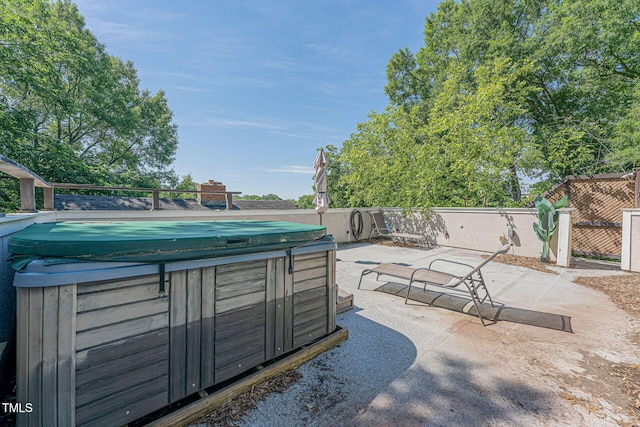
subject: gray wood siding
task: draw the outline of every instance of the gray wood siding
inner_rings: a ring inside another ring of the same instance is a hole
[[[202,289],[201,293],[202,297],[201,308],[202,317],[201,330],[201,365],[200,376],[201,386],[205,388],[215,383],[215,291],[215,267],[202,268]]]
[[[268,277],[273,277],[273,273],[267,270],[275,264],[260,260],[227,265],[223,265],[216,268],[216,296],[215,303],[216,307],[215,330],[215,375],[216,383],[223,381],[249,369],[265,361],[267,352],[266,334],[267,314],[267,283]]]
[[[329,261],[327,252],[300,255],[294,258],[293,296],[292,309],[292,347],[296,348],[312,341],[327,334],[329,313],[328,308]]]
[[[17,393],[17,402],[30,402],[33,406],[33,413],[17,416],[17,425],[22,426],[63,425],[73,425],[75,421],[75,401],[73,388],[75,356],[72,350],[74,344],[76,296],[74,284],[60,287],[44,288],[21,288],[17,290],[18,324],[17,361],[19,386]]]
[[[17,352],[17,401],[33,403],[34,412],[18,418],[18,426],[56,425],[60,427],[122,425],[207,387],[224,381],[325,335],[335,329],[335,287],[335,251],[293,256],[293,274],[289,274],[289,256],[169,272],[165,276],[165,295],[159,295],[159,274],[46,288],[17,288],[18,329]]]
[[[150,275],[104,282],[78,285],[76,352],[75,402],[77,425],[119,425],[133,420],[168,403],[169,357],[169,297],[159,295],[159,275]],[[165,289],[171,289],[169,284],[165,279]]]

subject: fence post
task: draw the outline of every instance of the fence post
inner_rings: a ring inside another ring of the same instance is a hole
[[[558,229],[558,244],[556,265],[563,267],[569,267],[571,263],[572,257],[572,212],[577,208],[563,208],[558,210],[559,214]]]
[[[160,203],[159,192],[160,191],[155,190],[153,191],[152,192],[152,210],[159,210]]]
[[[35,182],[33,178],[19,178],[20,196],[21,203],[20,212],[36,212],[35,193]]]
[[[54,209],[54,187],[52,186],[47,188],[47,187],[43,188],[44,203],[43,210],[48,211],[53,211]]]

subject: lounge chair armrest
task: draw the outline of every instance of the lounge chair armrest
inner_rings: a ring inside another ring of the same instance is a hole
[[[453,261],[445,259],[435,259],[431,261],[428,268],[431,269],[432,265],[433,264],[439,261],[439,262],[443,262],[448,263],[460,265],[467,267],[473,270],[475,267],[471,265],[455,261]]]

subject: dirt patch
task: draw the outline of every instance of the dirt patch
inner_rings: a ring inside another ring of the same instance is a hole
[[[367,243],[374,244],[391,247],[417,248],[420,248],[417,244],[390,238],[373,238],[365,240]]]
[[[238,425],[237,423],[253,409],[259,401],[263,400],[271,394],[285,391],[302,377],[298,370],[291,370],[279,375],[264,382],[256,385],[249,391],[228,402],[225,403],[215,410],[189,425],[202,426],[210,426],[233,427]]]
[[[552,270],[548,268],[548,264],[541,262],[539,258],[533,257],[518,256],[507,254],[499,255],[494,259],[495,262],[522,267],[524,267],[538,271],[553,274],[558,274],[557,272]],[[481,257],[485,259],[489,257],[489,255],[482,255]]]
[[[582,364],[585,372],[565,376],[561,381],[567,385],[559,395],[573,405],[580,406],[603,419],[615,422],[622,427],[633,427],[640,426],[640,367],[636,365],[628,365],[614,364],[603,358],[593,355],[585,355]]]
[[[566,389],[559,395],[571,403],[583,407],[590,412],[624,427],[640,427],[640,366],[633,364],[616,364],[595,355],[585,355],[583,365],[585,372],[578,375],[572,375],[565,377],[563,382],[574,391]],[[601,291],[607,295],[621,308],[634,317],[640,317],[640,274],[629,274],[598,277],[579,276],[573,281],[578,284]],[[548,268],[536,258],[510,255],[500,255],[494,260],[502,263],[557,274]],[[635,346],[640,346],[640,332],[628,337]]]

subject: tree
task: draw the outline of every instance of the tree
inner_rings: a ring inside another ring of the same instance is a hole
[[[405,48],[393,55],[387,66],[388,83],[385,89],[391,103],[383,113],[373,113],[343,145],[338,155],[340,171],[338,188],[355,204],[426,207],[430,206],[501,206],[521,203],[523,177],[534,178],[548,186],[567,175],[626,170],[639,161],[637,116],[640,109],[638,41],[640,37],[640,0],[625,0],[620,4],[603,0],[534,1],[497,0],[444,0],[426,20],[424,31],[425,43],[415,55]]]
[[[296,203],[297,204],[299,209],[314,209],[315,207],[313,203],[314,197],[315,197],[314,193],[309,195],[304,195],[299,197]]]
[[[278,195],[274,194],[269,194],[265,195],[251,195],[235,196],[236,199],[241,200],[283,200]]]
[[[134,65],[107,54],[104,47],[85,27],[84,20],[73,3],[67,0],[51,2],[43,0],[8,0],[0,4],[0,132],[2,153],[33,170],[47,180],[55,182],[89,183],[103,185],[134,185],[143,181],[157,187],[169,181],[173,174],[170,168],[177,148],[177,129],[163,92],[153,93],[140,89]]]

